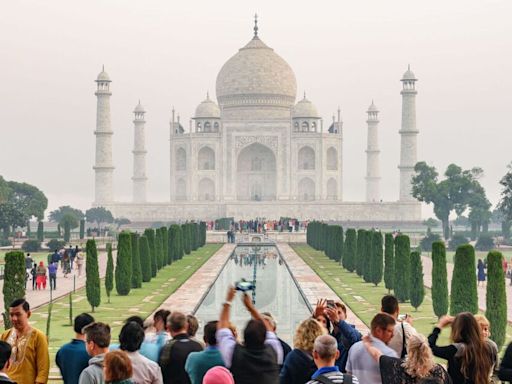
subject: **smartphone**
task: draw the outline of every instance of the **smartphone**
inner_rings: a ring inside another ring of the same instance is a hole
[[[404,315],[399,315],[398,318],[399,321],[405,321],[407,319],[408,315],[409,314],[402,314]]]
[[[334,300],[327,300],[326,303],[327,307],[330,308],[335,308]]]

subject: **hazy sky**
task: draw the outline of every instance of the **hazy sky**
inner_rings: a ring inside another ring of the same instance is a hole
[[[512,2],[475,0],[453,1],[267,1],[131,1],[16,0],[3,3],[0,15],[0,100],[2,119],[0,131],[0,174],[10,180],[26,181],[40,187],[48,197],[51,210],[66,203],[86,210],[93,199],[94,136],[96,105],[94,81],[103,65],[111,77],[115,196],[120,200],[131,200],[133,129],[133,110],[139,98],[146,109],[148,196],[153,201],[167,201],[169,185],[169,149],[168,134],[171,105],[175,106],[187,128],[189,119],[208,90],[214,96],[216,76],[222,65],[252,38],[253,13],[259,13],[259,36],[289,63],[296,74],[299,97],[305,89],[327,123],[340,104],[344,123],[344,193],[346,201],[361,201],[365,195],[366,110],[373,98],[381,112],[379,129],[381,153],[382,198],[395,201],[398,196],[399,131],[401,114],[400,78],[409,64],[418,78],[417,110],[419,157],[443,171],[451,161],[467,168],[480,165],[486,172],[482,182],[493,204],[498,201],[500,190],[498,183],[512,157],[511,109],[512,67]]]

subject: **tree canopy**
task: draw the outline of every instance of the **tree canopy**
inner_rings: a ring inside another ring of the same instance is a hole
[[[64,226],[63,218],[67,215],[75,218],[77,223],[78,222],[85,217],[84,213],[79,209],[74,208],[70,206],[62,206],[57,209],[50,212],[48,217],[51,222],[54,222]]]
[[[510,221],[512,220],[512,163],[508,165],[508,170],[506,174],[502,178],[500,181],[502,187],[501,196],[498,206],[499,211],[500,210],[503,215],[505,220]]]
[[[111,212],[105,208],[103,207],[95,207],[87,210],[85,214],[87,222],[95,222],[99,225],[103,223],[112,223],[114,222],[114,218]]]

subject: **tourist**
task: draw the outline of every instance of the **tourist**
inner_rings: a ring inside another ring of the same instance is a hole
[[[505,381],[512,382],[512,343],[510,343],[507,347],[505,353],[501,362],[500,367],[498,372],[498,376],[500,380]]]
[[[233,376],[229,370],[224,367],[219,366],[211,368],[207,371],[203,379],[202,384],[235,384]]]
[[[38,264],[34,263],[32,268],[30,272],[30,273],[32,277],[32,287],[34,291],[37,287],[37,265]]]
[[[371,338],[368,336],[363,337],[363,342],[369,353],[380,366],[382,382],[388,384],[423,384],[426,378],[438,379],[440,383],[447,384],[451,384],[450,377],[444,368],[439,364],[435,363],[432,352],[430,348],[427,340],[424,336],[417,334],[412,334],[408,341],[406,358],[402,359],[383,355],[381,351],[373,345]]]
[[[125,352],[119,350],[108,352],[105,356],[104,361],[103,374],[104,380],[106,384],[131,384],[135,382],[132,379],[133,370],[132,363],[130,359]]]
[[[88,367],[85,368],[80,375],[79,380],[79,384],[103,384],[104,382],[103,369],[105,356],[107,353],[111,338],[111,333],[110,326],[107,324],[99,322],[95,322],[84,328],[83,332],[85,335],[86,349],[90,357]]]
[[[68,252],[70,257],[70,270],[74,270],[73,269],[74,260],[78,251],[78,247],[77,245],[74,249],[70,244]]]
[[[160,347],[155,343],[150,342],[146,341],[143,341],[140,347],[139,353],[143,356],[154,362],[158,363],[160,354]],[[144,330],[144,320],[139,316],[131,316],[124,321],[125,325],[130,322],[134,322],[138,324]],[[109,349],[110,351],[115,350],[120,348],[120,344],[114,343],[116,344],[111,344]]]
[[[33,262],[34,264],[34,261],[30,255],[30,253],[27,253],[25,260],[26,277],[28,277],[25,280],[25,289],[26,287],[26,283],[31,273]]]
[[[71,273],[70,260],[70,251],[66,250],[64,250],[64,254],[62,258],[62,266],[64,277],[65,278],[67,278],[67,275]],[[71,251],[72,253],[72,248]]]
[[[270,312],[263,312],[262,315],[263,318],[270,327],[272,331],[273,332],[277,335],[277,323],[276,321]],[[285,341],[278,337],[278,339],[281,345],[283,352],[283,364],[286,357],[291,351],[292,350],[290,346]]]
[[[47,270],[45,266],[44,265],[43,261],[40,261],[39,265],[37,266],[36,273],[36,285],[38,290],[42,289],[46,289],[47,276],[46,275]]]
[[[192,352],[198,352],[203,350],[202,345],[191,339],[187,332],[188,326],[186,316],[180,312],[174,312],[169,316],[167,325],[171,335],[172,339],[162,348],[159,361],[163,376],[164,383],[169,384],[190,384],[190,380],[185,370],[185,365],[188,355]]]
[[[56,287],[57,267],[57,264],[55,263],[51,263],[48,267],[49,278],[50,284],[50,289],[55,291]]]
[[[399,303],[395,296],[391,295],[385,295],[381,300],[381,312],[389,314],[395,319],[396,323],[392,339],[389,341],[388,346],[394,350],[400,358],[405,358],[407,351],[407,343],[409,338],[413,335],[418,334],[412,325],[412,317],[406,313],[402,318],[400,315]]]
[[[493,350],[489,343],[484,341],[480,327],[472,314],[468,312],[461,312],[456,317],[446,316],[441,317],[437,325],[427,339],[435,357],[446,359],[448,363],[448,372],[451,378],[454,383],[483,384],[487,384],[496,360],[496,355],[493,355]],[[452,344],[445,346],[437,346],[436,343],[442,329],[451,324],[452,329],[450,337]]]
[[[0,337],[1,341],[5,341],[10,345],[14,352],[11,357],[11,361],[7,370],[7,373],[12,380],[19,384],[42,384],[47,382],[49,373],[49,359],[47,338],[42,332],[30,325],[29,320],[31,313],[29,303],[24,299],[16,299],[9,305],[9,318],[13,327],[5,332]]]
[[[189,377],[192,384],[202,384],[204,376],[209,369],[216,366],[224,366],[224,362],[217,345],[216,334],[218,321],[210,321],[205,325],[203,335],[204,342],[206,346],[206,350],[199,352],[193,352],[189,354],[185,365],[185,369]]]
[[[312,376],[312,380],[308,381],[308,384],[316,384],[329,383],[338,384],[349,383],[358,384],[359,382],[357,378],[349,374],[343,374],[335,364],[335,363],[339,356],[338,344],[336,339],[330,335],[323,335],[316,338],[314,345],[313,356],[317,369]]]
[[[82,272],[84,261],[84,257],[81,251],[77,250],[76,253],[75,259],[76,267],[78,273],[78,277],[80,278],[82,274]]]
[[[477,268],[477,274],[478,286],[482,285],[483,286],[485,285],[486,275],[485,270],[485,266],[482,260],[480,259],[478,259]]]
[[[158,356],[162,348],[169,340],[170,336],[166,329],[167,320],[171,312],[165,309],[158,309],[153,316],[153,327],[156,333],[152,334],[148,334],[145,341],[156,344],[158,349]],[[156,361],[158,362],[158,358]]]
[[[196,338],[196,335],[199,328],[199,322],[197,318],[193,315],[189,314],[185,317],[187,317],[187,321],[188,325],[187,332],[191,339],[197,342],[202,345],[203,349],[205,347],[204,342]]]
[[[238,344],[232,332],[229,328],[230,310],[236,292],[235,288],[231,286],[228,290],[226,300],[223,304],[216,336],[221,354],[222,354],[226,367],[230,368],[235,380],[236,384],[251,384],[256,383],[277,384],[279,381],[279,354],[282,362],[282,349],[277,337],[265,324],[261,316],[254,306],[250,298],[247,294],[243,293],[243,303],[253,318],[248,322],[244,330],[244,345]]]
[[[354,375],[358,378],[361,383],[368,384],[378,384],[382,383],[381,379],[379,363],[375,361],[364,346],[363,341],[359,341],[350,348],[346,368],[347,373]],[[371,333],[370,338],[374,347],[380,350],[384,356],[398,357],[397,353],[387,345],[392,338],[396,322],[393,317],[385,313],[379,313],[371,320]]]
[[[497,345],[494,341],[490,339],[490,322],[485,316],[480,314],[474,315],[475,319],[480,327],[484,340],[489,344],[492,350],[493,356],[496,356],[496,361],[494,362],[493,373],[497,375],[498,363],[498,357],[499,351]]]
[[[120,349],[128,354],[133,370],[133,381],[138,384],[162,384],[163,382],[162,373],[158,364],[140,354],[139,351],[144,339],[144,330],[136,321],[131,321],[124,324],[119,335]]]
[[[56,364],[60,368],[61,375],[65,384],[74,384],[78,383],[81,372],[88,366],[90,357],[86,349],[85,336],[83,332],[85,327],[94,322],[94,318],[85,312],[75,317],[74,322],[74,327],[75,337],[68,343],[63,345],[58,351],[55,358]]]
[[[61,259],[61,257],[57,249],[55,249],[53,254],[51,255],[50,262],[53,263],[58,263]]]
[[[4,341],[0,341],[0,383],[16,383],[10,379],[7,373],[10,365],[10,359],[12,351],[11,345]]]
[[[313,318],[308,318],[300,323],[295,332],[294,339],[294,349],[287,355],[280,373],[280,384],[302,384],[309,380],[317,368],[314,362],[313,355],[314,343],[317,337],[327,334],[326,330],[318,321]]]

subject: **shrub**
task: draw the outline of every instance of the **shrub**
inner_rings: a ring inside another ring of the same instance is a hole
[[[44,240],[44,225],[42,221],[39,221],[38,223],[37,234],[37,238],[41,244]]]
[[[7,247],[12,246],[12,242],[8,239],[4,239],[0,238],[0,246],[3,247]]]
[[[474,314],[478,313],[478,308],[477,287],[475,269],[475,252],[473,247],[468,244],[458,246],[454,259],[454,265],[451,284],[450,314],[454,316],[461,312],[470,312]]]
[[[453,235],[449,242],[449,249],[453,251],[454,250],[458,249],[459,246],[470,243],[469,242],[469,239],[464,236],[460,234],[457,234]]]
[[[150,282],[152,277],[151,270],[151,262],[150,251],[147,237],[144,235],[142,235],[139,240],[139,246],[140,256],[141,268],[142,282]]]
[[[118,295],[125,296],[129,294],[131,288],[132,266],[131,233],[124,231],[118,235],[118,245],[115,272],[115,284]]]
[[[371,244],[372,248],[370,265],[371,263],[370,272],[370,281],[376,286],[382,281],[383,269],[383,240],[382,235],[380,231],[375,231],[372,233]]]
[[[422,303],[424,299],[425,294],[423,274],[423,269],[421,257],[421,253],[417,251],[413,251],[411,254],[411,270],[410,279],[411,277],[410,286],[410,300],[411,304],[416,310]]]
[[[490,337],[497,345],[499,351],[504,343],[506,338],[507,316],[507,303],[505,282],[505,278],[502,265],[503,257],[501,253],[497,251],[491,251],[487,257],[487,264],[488,280],[486,294],[486,316],[490,323]]]
[[[51,239],[47,244],[48,247],[51,252],[52,250],[52,252],[57,249],[58,250],[64,248],[66,244],[64,241],[56,239]]]
[[[24,298],[25,296],[25,282],[26,278],[25,261],[24,253],[20,251],[14,251],[6,253],[5,258],[3,294],[5,313],[9,314],[9,307],[12,302],[17,299]],[[5,329],[11,328],[11,324],[9,316],[4,316],[5,325]]]
[[[358,276],[363,276],[364,270],[364,254],[366,250],[366,233],[367,231],[363,229],[359,229],[357,233],[357,254],[355,263],[356,265],[356,272]]]
[[[399,234],[395,239],[395,260],[394,283],[394,293],[397,299],[401,302],[407,301],[410,297],[410,270],[411,266],[410,261],[410,240],[407,235]]]
[[[392,233],[385,233],[385,255],[384,279],[385,285],[389,293],[394,287],[394,239]]]
[[[355,229],[349,228],[346,232],[346,238],[344,244],[344,250],[342,260],[343,267],[350,272],[354,272],[355,268],[355,262],[357,250],[357,234]]]
[[[131,249],[132,253],[131,257],[132,265],[132,269],[131,288],[141,288],[142,284],[142,276],[140,255],[139,244],[139,235],[135,233],[131,233]]]
[[[149,253],[151,264],[150,262],[151,268],[151,277],[155,277],[157,273],[157,263],[155,247],[155,233],[154,229],[150,228],[149,228],[145,230],[144,235],[147,237],[149,248],[150,253]]]
[[[478,239],[475,246],[475,249],[481,251],[488,251],[492,250],[495,246],[494,238],[491,235],[487,234],[481,234]]]
[[[40,242],[37,240],[28,240],[24,241],[21,248],[26,252],[37,252],[40,248]]]
[[[97,251],[96,244],[94,239],[89,239],[86,244],[86,293],[87,299],[92,309],[93,313],[95,308],[99,306],[101,301],[100,286],[100,282]]]
[[[431,288],[432,298],[433,310],[438,318],[448,313],[448,284],[447,277],[446,254],[446,250],[444,242],[440,241],[437,241],[432,244],[432,290]]]
[[[112,248],[112,244],[108,242],[106,246],[107,250],[107,264],[105,278],[105,286],[106,292],[108,299],[109,304],[110,302],[110,295],[113,289],[113,274],[114,268],[113,261]]]
[[[432,250],[432,244],[436,241],[440,241],[441,239],[439,235],[437,234],[432,233],[429,228],[426,235],[420,242],[420,247],[422,251],[429,252]]]

